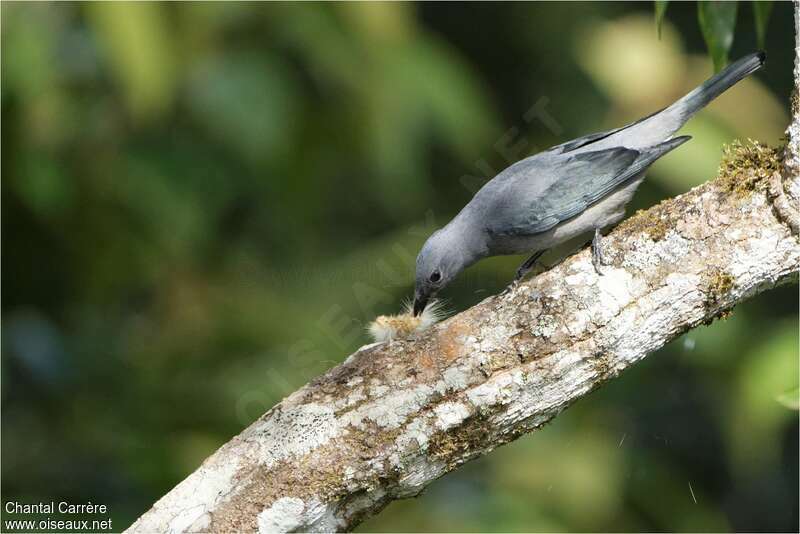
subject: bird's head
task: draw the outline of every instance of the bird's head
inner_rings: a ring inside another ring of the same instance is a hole
[[[422,312],[430,299],[439,291],[450,283],[465,267],[462,253],[459,249],[458,243],[449,238],[445,230],[438,230],[426,241],[419,254],[416,261],[415,293],[412,313],[416,316]]]

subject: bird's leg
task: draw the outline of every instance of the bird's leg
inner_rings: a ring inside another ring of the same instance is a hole
[[[601,234],[599,228],[596,228],[591,244],[592,250],[592,261],[594,268],[598,275],[602,274],[601,270],[602,266],[606,264],[601,239]]]
[[[517,285],[534,267],[537,261],[547,250],[541,250],[533,254],[524,262],[519,267],[514,278],[504,291],[503,294],[507,293]]]
[[[514,280],[516,282],[520,281],[523,278],[532,270],[535,265],[537,261],[547,250],[541,250],[543,251],[538,251],[530,256],[525,262],[523,262],[517,270]]]

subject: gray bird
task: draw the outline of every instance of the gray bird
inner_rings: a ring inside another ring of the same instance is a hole
[[[643,180],[648,167],[659,158],[689,140],[690,136],[672,137],[695,113],[736,83],[764,65],[765,54],[757,51],[738,60],[671,105],[649,116],[617,129],[588,135],[556,146],[513,164],[484,185],[464,208],[447,225],[433,233],[423,246],[416,260],[414,315],[421,313],[431,297],[451,282],[462,271],[482,258],[498,255],[533,253],[518,269],[513,284],[517,282],[531,270],[540,256],[550,248],[579,235],[593,231],[592,260],[599,273],[603,261],[600,231],[617,223],[624,217],[626,206]]]

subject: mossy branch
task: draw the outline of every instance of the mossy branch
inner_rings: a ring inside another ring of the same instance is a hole
[[[209,458],[196,472],[176,487],[131,527],[131,531],[218,531],[347,530],[383,508],[389,501],[418,494],[428,483],[460,465],[546,423],[566,407],[682,333],[723,316],[745,298],[796,277],[800,264],[800,242],[775,211],[768,192],[770,179],[780,162],[781,151],[753,143],[731,146],[718,178],[629,218],[604,239],[610,264],[598,277],[586,249],[503,296],[495,296],[435,326],[419,339],[365,346],[342,363],[287,398]],[[783,183],[797,186],[796,176]]]

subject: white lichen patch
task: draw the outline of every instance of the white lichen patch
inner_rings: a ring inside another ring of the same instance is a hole
[[[335,532],[342,526],[342,522],[334,516],[332,507],[328,506],[316,499],[310,499],[306,502],[296,497],[284,497],[277,500],[257,515],[256,520],[259,534],[268,534],[301,531],[312,532]]]
[[[787,194],[795,200],[795,201],[800,200],[800,180],[796,179],[792,180],[784,181],[786,189]],[[799,129],[798,133],[800,133],[800,127]]]
[[[364,393],[363,388],[358,388],[352,392],[346,397],[347,401],[347,406],[350,406],[366,399],[367,395]]]
[[[764,231],[755,236],[751,237],[745,241],[745,246],[746,250],[740,251],[734,263],[750,267],[759,262],[761,258],[767,257],[773,251],[777,249],[781,237],[776,232]],[[734,272],[734,269],[729,270]]]
[[[395,440],[395,447],[398,452],[393,462],[394,467],[400,466],[401,459],[405,454],[414,452],[419,450],[424,451],[428,448],[430,434],[433,432],[433,426],[427,421],[431,416],[425,415],[413,419],[408,424],[405,429]]]
[[[391,392],[352,411],[342,416],[341,424],[353,426],[357,428],[364,428],[364,421],[370,421],[381,427],[389,429],[400,427],[406,420],[409,414],[415,413],[423,406],[427,404],[436,391],[432,386],[425,384],[421,384],[415,387]]]
[[[436,406],[433,412],[437,415],[436,426],[441,430],[447,430],[458,425],[470,415],[470,409],[464,404],[460,402],[445,402]]]
[[[466,388],[469,382],[469,371],[460,366],[454,366],[445,369],[442,375],[443,380],[444,390],[460,391]]]
[[[340,410],[348,408],[357,404],[362,401],[367,399],[367,396],[364,391],[364,387],[356,387],[354,390],[347,394],[347,396],[336,400],[334,403],[335,410]]]
[[[593,323],[593,318],[592,314],[584,310],[577,310],[572,315],[570,320],[565,325],[568,332],[574,337],[578,337],[588,330],[590,325]]]
[[[340,532],[345,524],[343,520],[336,515],[336,508],[332,505],[325,504],[315,499],[311,499],[306,505],[305,514],[309,522],[307,530],[310,532],[320,532],[325,533],[336,532]]]
[[[354,479],[357,473],[355,469],[350,465],[345,465],[344,468],[343,475],[344,482]]]
[[[549,374],[555,376],[563,376],[575,369],[577,365],[581,363],[586,356],[586,354],[571,349],[567,349],[551,355],[548,359]],[[530,381],[538,380],[549,381],[542,373],[533,372]]]
[[[474,407],[478,410],[504,403],[514,396],[517,391],[522,388],[525,382],[523,371],[519,369],[515,369],[511,371],[499,373],[493,376],[482,384],[473,388],[466,392],[467,397]]]
[[[382,396],[388,392],[390,388],[383,384],[375,383],[369,387],[369,395],[373,398],[377,398]]]
[[[255,423],[242,434],[245,440],[257,445],[256,462],[268,467],[280,461],[303,455],[327,443],[342,434],[342,425],[336,419],[333,406],[310,403],[295,407],[278,410],[265,420]]]
[[[619,269],[606,267],[603,272],[603,276],[599,277],[597,283],[597,287],[600,292],[600,298],[605,305],[609,308],[612,315],[618,313],[619,309],[627,305],[632,300],[631,288],[633,277],[629,272],[624,269]]]
[[[363,492],[354,498],[346,505],[343,515],[344,520],[359,514],[364,510],[368,510],[384,499],[386,495],[386,491],[382,487],[378,487],[370,491]],[[327,532],[342,531],[342,528],[328,530],[330,531]]]
[[[377,342],[370,343],[363,345],[352,354],[351,357],[359,353],[372,348],[379,346],[382,342],[380,341],[375,341]],[[350,357],[348,357],[349,361]]]
[[[302,499],[295,497],[284,497],[277,500],[269,507],[260,512],[257,517],[258,530],[260,534],[266,534],[288,532],[298,529],[306,524],[304,520],[305,503]]]
[[[563,298],[564,292],[560,284],[552,284],[550,292],[549,290],[548,295],[551,299],[556,300]]]
[[[664,279],[665,285],[668,288],[673,292],[677,290],[687,292],[695,288],[700,282],[700,278],[698,275],[691,273],[681,273],[677,272],[668,274]]]
[[[686,238],[682,234],[692,232],[696,224],[685,223],[684,227],[679,226],[679,232],[669,230],[663,239],[654,242],[648,238],[641,236],[634,241],[624,255],[622,261],[623,267],[634,272],[642,271],[665,264],[674,264],[686,258],[691,248],[692,241]]]
[[[729,229],[724,234],[726,239],[730,241],[737,241],[743,237],[743,230],[737,227],[733,228]]]
[[[410,497],[418,494],[432,480],[434,480],[443,474],[446,470],[446,465],[444,462],[418,454],[406,468],[406,473],[398,480],[399,492],[399,497]]]
[[[758,237],[751,237],[747,239],[745,248],[732,251],[734,259],[730,264],[725,266],[725,272],[737,279],[735,295],[746,294],[763,284],[767,287],[775,283],[776,278],[772,277],[757,284],[752,285],[740,282],[742,279],[747,280],[752,279],[757,273],[765,268],[764,262],[766,257],[773,257],[773,271],[777,273],[781,270],[783,274],[800,270],[800,258],[796,249],[787,248],[783,245],[787,239],[781,240],[781,236],[785,236],[788,232],[783,228],[774,228],[770,229],[763,229],[758,233]],[[764,245],[758,243],[759,238],[764,238]],[[781,254],[776,259],[776,254]],[[790,239],[796,239],[793,235]]]
[[[364,382],[364,378],[360,376],[354,376],[347,381],[346,384],[349,387],[354,387]]]
[[[564,282],[569,286],[586,286],[589,282],[594,280],[597,276],[592,276],[588,273],[584,271],[579,271],[574,274],[569,275],[564,278]]]
[[[502,346],[508,338],[520,332],[520,328],[513,328],[502,321],[492,321],[488,323],[494,326],[483,328],[481,331],[481,340],[478,346],[480,351],[485,352],[491,352],[495,351],[497,347]]]
[[[206,507],[202,503],[182,511],[171,520],[169,524],[169,533],[180,533],[188,531],[194,531],[201,530],[209,524],[210,520],[210,516],[206,511]]]
[[[147,532],[167,531],[171,532],[185,532],[195,526],[201,527],[207,523],[206,516],[213,510],[223,495],[227,494],[234,478],[239,471],[241,458],[238,454],[228,459],[221,449],[194,472],[154,505],[151,513],[146,514],[130,527],[132,531]],[[166,525],[156,522],[161,512],[171,518]]]
[[[703,315],[705,297],[701,288],[701,277],[695,274],[671,273],[664,280],[664,285],[640,298],[635,306],[625,310],[617,319],[609,330],[606,339],[613,347],[614,358],[613,363],[616,368],[623,368],[644,357],[647,353],[663,344],[670,332],[668,326],[674,316],[681,316],[688,320],[699,320]],[[643,308],[649,312],[643,313]]]
[[[533,335],[548,338],[555,333],[560,324],[555,316],[542,314],[538,318],[536,323],[531,330]]]

